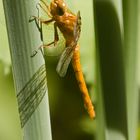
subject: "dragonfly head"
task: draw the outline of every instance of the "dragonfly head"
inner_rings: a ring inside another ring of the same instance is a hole
[[[51,3],[50,7],[52,16],[54,17],[55,16],[63,16],[67,9],[67,7],[64,1],[62,0],[53,0]]]

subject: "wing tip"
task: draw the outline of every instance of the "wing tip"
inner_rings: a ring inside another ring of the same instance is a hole
[[[67,74],[66,73],[62,73],[60,69],[61,68],[57,66],[56,69],[57,74],[61,77],[63,77]]]

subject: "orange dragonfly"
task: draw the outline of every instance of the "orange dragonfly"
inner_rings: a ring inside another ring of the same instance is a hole
[[[65,40],[65,45],[66,47],[62,53],[59,60],[56,70],[60,77],[64,77],[65,76],[69,65],[72,60],[72,64],[78,83],[79,87],[83,97],[85,107],[90,117],[91,118],[95,118],[95,113],[94,108],[91,101],[85,81],[83,75],[80,62],[80,54],[79,50],[80,46],[78,45],[78,41],[80,36],[81,28],[81,21],[80,12],[77,13],[77,15],[73,14],[68,8],[66,4],[63,0],[52,0],[49,7],[43,0],[40,0],[41,3],[38,3],[38,4],[47,14],[50,18],[49,20],[44,20],[39,17],[33,16],[31,17],[29,21],[35,21],[37,27],[41,34],[41,40],[42,38],[42,23],[48,25],[48,24],[53,22],[54,24],[54,41],[46,45],[42,45],[39,47],[40,49],[46,47],[47,47],[53,44],[56,46],[59,39],[57,28],[59,28],[59,29],[63,35]],[[37,52],[36,50],[32,56],[35,56]],[[45,8],[41,5],[44,4]]]

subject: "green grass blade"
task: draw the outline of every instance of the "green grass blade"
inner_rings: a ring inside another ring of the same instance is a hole
[[[137,60],[139,52],[138,51],[138,39],[139,41],[138,34],[138,25],[139,7],[139,0],[132,1],[130,0],[123,0],[124,24],[124,48],[125,62],[126,80],[126,85],[127,97],[126,95],[127,103],[127,115],[128,131],[128,135],[130,140],[135,140],[136,138],[137,121],[138,113],[138,90],[138,73],[139,73],[137,69]]]
[[[13,1],[9,0],[3,1],[4,6],[7,25],[10,47],[12,63],[14,79],[16,91],[16,94],[20,94],[19,93],[23,88],[26,84],[26,83],[32,79],[32,77],[39,67],[44,64],[44,60],[41,53],[39,51],[36,56],[32,58],[30,57],[33,51],[41,44],[40,39],[40,37],[37,29],[34,23],[29,23],[29,17],[37,14],[34,9],[33,7],[35,7],[37,1],[29,1],[15,0]],[[35,110],[29,119],[26,123],[23,128],[23,139],[26,140],[51,140],[51,134],[50,121],[49,112],[48,99],[47,90],[46,93],[38,107]],[[38,89],[35,80],[35,85],[33,85],[27,89],[32,90],[32,88]],[[23,100],[25,99],[27,95],[23,95]],[[34,102],[33,107],[36,106],[36,102]],[[25,103],[29,105],[30,102]],[[22,102],[22,100],[18,103]],[[29,109],[33,109],[35,108],[31,108]],[[46,87],[46,82],[45,85]],[[40,93],[42,92],[41,90]]]
[[[97,134],[97,138],[100,140],[100,139],[105,140],[126,140],[128,139],[127,128],[126,105],[126,101],[125,80],[124,62],[123,51],[123,44],[122,40],[123,36],[122,31],[123,33],[121,6],[121,1],[116,2],[115,0],[95,0],[94,4],[95,20],[96,39],[97,49],[97,62],[99,66],[98,67],[98,77],[97,81],[99,81],[100,82],[96,84],[101,84],[97,87],[102,89],[97,89],[99,96],[98,99],[100,104],[98,105],[97,124],[101,125],[101,121],[103,124],[102,128],[103,127],[105,129],[100,129],[101,126],[98,127]],[[102,130],[102,132],[99,131]],[[101,133],[102,135],[99,134]]]

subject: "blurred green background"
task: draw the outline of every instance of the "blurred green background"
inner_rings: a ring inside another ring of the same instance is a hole
[[[55,71],[58,59],[58,56],[50,56],[50,54],[46,56],[47,72],[47,77],[49,93],[50,111],[52,127],[52,135],[54,140],[92,140],[96,139],[96,131],[101,131],[97,127],[98,124],[96,120],[94,121],[90,120],[85,110],[84,109],[82,100],[78,86],[75,79],[73,71],[70,65],[69,71],[66,77],[62,79],[57,75]],[[18,110],[13,81],[12,72],[9,48],[5,20],[3,7],[2,0],[0,0],[0,61],[0,140],[21,140],[22,138],[18,113]],[[80,10],[82,18],[82,31],[80,40],[81,50],[81,61],[83,70],[88,87],[91,94],[91,97],[96,107],[99,103],[96,96],[96,80],[95,73],[96,67],[95,69],[96,64],[95,57],[95,33],[93,26],[94,26],[93,13],[93,7],[92,0],[88,0],[88,2],[83,1],[79,1],[71,2],[67,0],[69,6],[75,13]],[[140,120],[139,122],[139,126],[137,130],[137,140],[140,140]],[[140,55],[138,55],[139,72],[140,70]],[[118,6],[118,11],[121,12],[121,8],[122,7]],[[122,23],[121,19],[119,14],[120,24]],[[140,110],[139,112],[139,121],[140,119]],[[139,44],[139,52],[140,50],[140,41]],[[139,26],[138,30],[140,30],[140,25]],[[140,78],[139,79],[139,86],[140,84]],[[140,23],[140,17],[138,22]],[[140,16],[140,12],[138,15]],[[98,118],[100,115],[96,117]],[[140,38],[140,32],[139,35]]]

